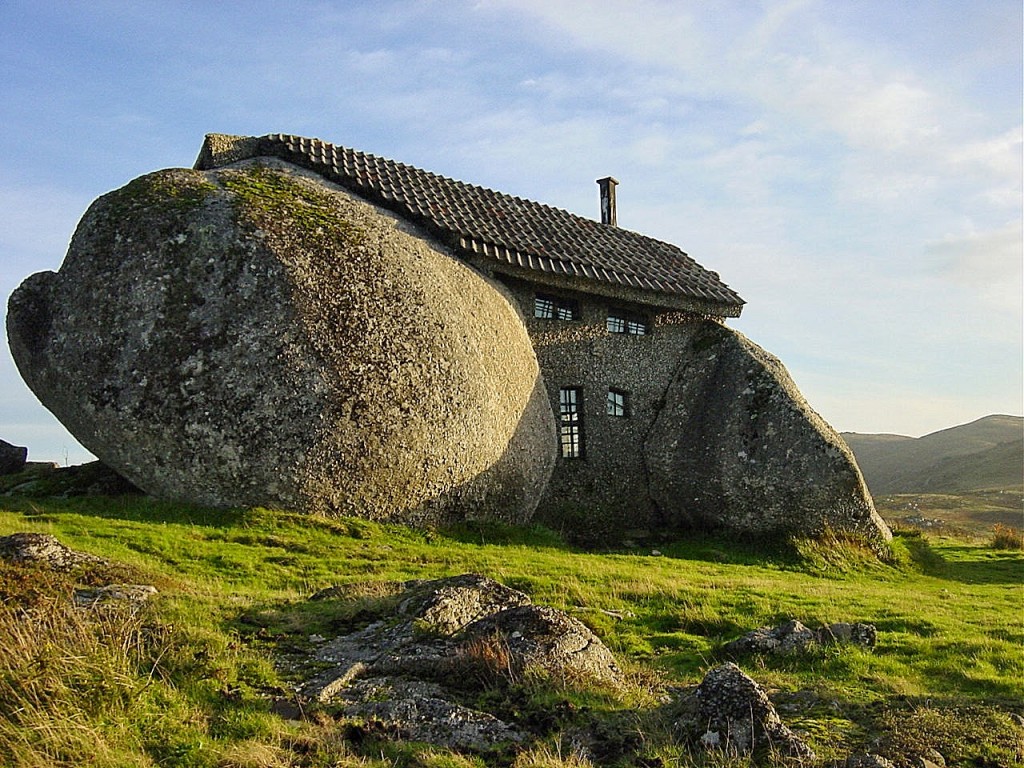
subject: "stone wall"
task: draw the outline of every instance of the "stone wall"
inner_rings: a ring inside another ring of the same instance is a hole
[[[657,517],[650,495],[648,473],[644,456],[643,445],[664,401],[665,392],[677,369],[680,352],[689,342],[696,322],[677,314],[650,315],[649,311],[585,294],[552,291],[546,287],[505,278],[519,305],[534,345],[557,426],[559,415],[559,390],[563,387],[581,387],[583,394],[583,426],[584,454],[583,458],[557,458],[553,475],[538,511],[539,518],[558,528],[573,526],[569,532],[579,537],[603,538],[611,531],[615,536],[632,529],[647,529]],[[532,312],[535,294],[558,295],[574,302],[581,312],[578,320],[537,319]],[[646,335],[610,333],[606,325],[610,308],[649,318],[651,325]],[[610,387],[627,393],[627,415],[620,418],[607,413],[607,398]]]

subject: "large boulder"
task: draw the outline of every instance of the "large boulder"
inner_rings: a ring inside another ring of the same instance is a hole
[[[859,534],[874,544],[891,539],[890,531],[878,515],[851,451],[838,434],[808,405],[780,361],[738,333],[716,322],[704,322],[680,350],[678,370],[666,393],[665,402],[647,438],[645,450],[651,494],[669,527],[717,527],[747,535],[818,536],[830,531]]]
[[[488,516],[518,522],[529,518],[551,473],[557,440],[539,369],[521,317],[501,287],[459,261],[425,234],[315,176],[270,159],[214,171],[167,170],[144,176],[97,200],[84,215],[60,271],[35,274],[11,295],[7,331],[15,362],[36,395],[93,454],[149,494],[211,505],[265,505],[425,524]]]

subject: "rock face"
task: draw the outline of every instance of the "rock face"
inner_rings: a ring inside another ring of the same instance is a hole
[[[16,363],[31,389],[83,444],[113,469],[150,494],[210,505],[263,505],[419,523],[440,523],[474,516],[521,522],[530,516],[550,474],[557,442],[535,355],[521,319],[501,287],[446,254],[442,246],[378,209],[302,171],[271,161],[215,171],[168,170],[144,176],[94,202],[80,224],[60,272],[34,274],[10,297],[7,332]]]
[[[704,323],[680,354],[679,367],[645,445],[651,493],[668,526],[702,526],[729,529],[743,534],[817,536],[829,530],[858,533],[875,542],[891,539],[891,533],[878,515],[853,456],[838,434],[809,407],[780,362],[737,332],[715,323]]]

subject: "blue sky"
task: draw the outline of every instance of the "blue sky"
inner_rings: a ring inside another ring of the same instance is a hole
[[[192,165],[205,132],[256,135],[279,131],[317,137],[597,218],[597,177],[617,177],[619,225],[678,244],[741,294],[749,304],[733,326],[782,359],[814,408],[839,430],[919,435],[993,413],[1022,413],[1021,6],[1019,0],[981,2],[830,0],[688,2],[540,0],[384,2],[62,2],[7,0],[0,4],[0,126],[0,290],[4,299],[31,272],[58,269],[79,217],[94,198],[154,169]],[[0,438],[29,447],[33,459],[75,463],[90,458],[24,387],[5,346],[0,359]]]

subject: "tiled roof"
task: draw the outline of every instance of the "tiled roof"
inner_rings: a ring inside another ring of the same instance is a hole
[[[653,293],[676,299],[690,299],[713,314],[737,316],[744,301],[712,272],[705,269],[677,247],[615,226],[603,224],[557,208],[461,182],[394,161],[315,139],[273,133],[258,140],[257,154],[275,156],[303,166],[441,234],[466,252],[524,269],[634,289],[642,295]],[[648,296],[650,303],[657,304],[657,296]]]

